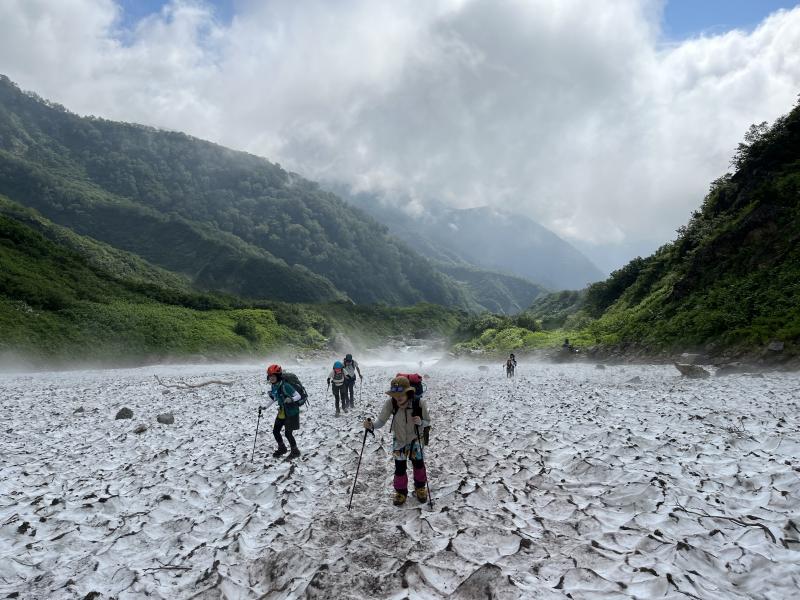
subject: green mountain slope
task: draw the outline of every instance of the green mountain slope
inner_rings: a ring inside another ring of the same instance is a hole
[[[734,172],[715,180],[702,204],[676,238],[646,258],[638,257],[603,281],[580,292],[566,292],[540,297],[526,313],[550,331],[515,336],[515,349],[557,345],[565,336],[582,345],[630,346],[660,351],[698,349],[711,353],[759,354],[770,340],[784,341],[783,357],[800,355],[800,105],[768,127],[765,123],[751,128],[732,161]],[[463,343],[465,349],[485,348],[497,335],[486,336],[484,331],[475,331],[472,339]]]
[[[439,270],[465,286],[468,293],[478,303],[489,312],[503,314],[516,314],[523,311],[531,301],[547,293],[543,287],[523,278],[463,264],[432,261]]]
[[[319,348],[338,332],[371,345],[392,334],[425,330],[437,335],[450,335],[467,314],[431,304],[402,308],[383,306],[354,306],[348,302],[310,305],[247,301],[227,295],[198,293],[189,287],[187,280],[152,265],[138,257],[77,234],[42,217],[34,211],[0,196],[0,368],[20,357],[33,364],[57,362],[92,361],[108,364],[138,363],[147,360],[203,355],[217,358],[262,355],[288,345],[303,348]]]
[[[188,276],[197,286],[253,297],[292,301],[326,301],[347,297],[362,303],[412,304],[423,300],[451,306],[478,308],[460,286],[436,270],[428,261],[388,235],[386,228],[316,185],[258,157],[234,151],[178,133],[78,116],[19,90],[9,79],[0,75],[0,193],[24,205],[34,207],[46,217],[77,232],[138,255],[159,266]]]
[[[608,342],[635,341],[651,345],[689,346],[694,345],[730,346],[763,344],[774,338],[796,342],[800,336],[800,110],[800,105],[770,126],[753,126],[732,162],[736,171],[715,181],[701,207],[680,231],[677,239],[646,259],[636,259],[604,281],[593,285],[587,290],[585,310],[598,321],[591,326],[593,334]]]
[[[353,193],[346,185],[330,183],[328,187],[388,226],[391,231],[413,246],[421,254],[440,263],[466,265],[516,276],[553,290],[570,289],[584,286],[603,278],[603,274],[590,260],[574,247],[541,225],[522,215],[503,212],[487,207],[464,209],[453,209],[432,201],[426,201],[423,214],[413,216],[385,202],[377,194]],[[525,305],[529,305],[533,298],[525,298]]]

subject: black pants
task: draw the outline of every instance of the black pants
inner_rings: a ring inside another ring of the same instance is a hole
[[[287,420],[276,417],[274,424],[273,430],[273,434],[278,444],[279,448],[285,448],[284,442],[281,436],[281,431],[286,423]],[[285,432],[286,437],[290,443],[291,447],[296,447],[296,442],[294,437],[291,431],[287,428]]]
[[[339,386],[332,384],[332,389],[335,401],[336,411],[338,414],[340,410],[340,399],[343,410],[347,408],[346,391],[346,387],[344,383]]]
[[[354,389],[356,381],[356,377],[345,377],[345,383],[347,394],[349,397],[349,407],[352,408],[354,407]],[[347,397],[345,395],[345,400]]]

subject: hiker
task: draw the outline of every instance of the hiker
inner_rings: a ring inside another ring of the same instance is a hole
[[[363,427],[371,431],[382,426],[392,417],[390,429],[393,433],[393,448],[392,452],[395,464],[394,485],[395,495],[392,504],[399,506],[405,503],[408,493],[407,460],[411,460],[413,467],[414,493],[419,503],[425,503],[428,498],[426,487],[427,479],[426,469],[423,460],[423,451],[420,445],[420,430],[430,425],[430,419],[425,401],[416,395],[416,391],[405,375],[393,378],[386,394],[390,396],[384,404],[374,423],[369,417],[363,423]]]
[[[279,409],[274,423],[273,434],[278,444],[278,448],[272,455],[276,458],[286,453],[287,449],[281,435],[281,431],[285,426],[285,434],[291,448],[288,458],[294,458],[301,455],[292,432],[299,429],[299,417],[300,411],[299,406],[302,396],[294,387],[283,379],[282,366],[273,363],[267,369],[268,378],[271,384],[271,389],[268,394],[278,405]]]
[[[568,353],[570,353],[574,351],[573,347],[570,343],[568,338],[565,338],[564,342],[562,345],[562,351]]]
[[[517,364],[515,357],[513,353],[511,353],[505,364],[507,378],[514,377],[515,371]]]
[[[343,400],[345,406],[354,407],[354,389],[356,381],[356,371],[360,379],[363,383],[363,376],[357,362],[353,359],[352,354],[348,353],[345,357],[343,364],[343,366],[345,377],[345,397]]]
[[[345,373],[342,362],[335,361],[332,370],[327,378],[328,386],[332,386],[333,395],[335,400],[336,416],[340,416],[340,399],[344,413],[348,411],[346,400]]]

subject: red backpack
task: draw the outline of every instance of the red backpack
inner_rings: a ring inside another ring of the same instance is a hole
[[[415,388],[415,395],[417,399],[423,395],[425,391],[425,386],[422,381],[422,376],[416,373],[397,373],[395,377],[406,377],[409,381],[411,385]]]

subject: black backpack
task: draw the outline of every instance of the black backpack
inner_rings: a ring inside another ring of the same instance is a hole
[[[297,376],[290,372],[283,372],[283,381],[290,384],[301,396],[301,400],[296,403],[299,407],[303,405],[309,400],[308,394],[304,387]]]

